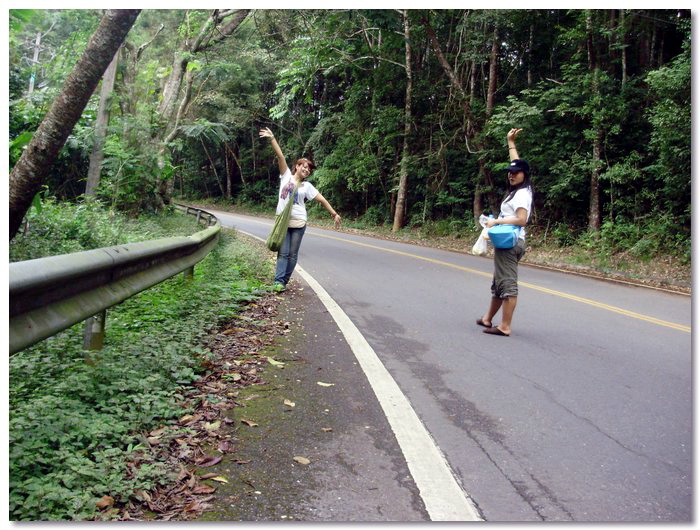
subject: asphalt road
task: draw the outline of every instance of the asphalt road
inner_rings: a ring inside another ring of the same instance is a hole
[[[353,321],[405,394],[483,518],[490,521],[690,521],[692,517],[692,448],[691,297],[523,266],[519,268],[520,292],[511,338],[488,336],[474,322],[488,305],[492,263],[490,259],[309,227],[302,243],[298,264],[315,278]],[[213,211],[225,225],[265,239],[271,226],[270,220]]]

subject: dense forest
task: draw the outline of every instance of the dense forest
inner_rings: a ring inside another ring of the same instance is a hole
[[[603,234],[609,240],[627,240],[640,257],[666,252],[690,259],[691,23],[689,10],[461,10],[143,10],[133,24],[46,175],[39,197],[78,202],[90,194],[109,207],[135,213],[158,210],[176,197],[213,198],[239,204],[273,205],[277,183],[276,166],[270,144],[256,134],[261,127],[271,127],[290,160],[307,155],[318,165],[311,180],[345,218],[390,225],[397,230],[439,221],[456,231],[470,225],[482,211],[497,213],[506,183],[502,170],[507,166],[506,133],[512,127],[523,128],[517,149],[531,164],[536,192],[535,225],[569,244],[582,234]],[[14,166],[84,51],[103,14],[100,10],[10,10],[9,59],[10,115],[10,166]]]

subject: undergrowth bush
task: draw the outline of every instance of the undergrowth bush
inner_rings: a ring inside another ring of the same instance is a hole
[[[120,212],[109,211],[99,201],[87,200],[76,204],[60,202],[53,198],[43,200],[40,210],[33,206],[27,214],[28,227],[26,231],[21,230],[9,243],[9,253],[11,262],[82,251],[131,242],[167,237],[175,235],[190,235],[202,229],[196,222],[193,216],[175,215],[169,210],[156,214],[143,215],[136,218],[130,217]]]
[[[621,253],[629,254],[632,258],[643,261],[649,261],[654,258],[666,255],[678,257],[687,264],[690,260],[690,237],[685,232],[683,227],[679,226],[669,219],[659,218],[641,220],[637,222],[614,221],[607,221],[603,223],[599,232],[588,231],[581,234],[576,240],[575,244],[600,256],[609,256]]]
[[[105,347],[102,351],[87,353],[82,350],[82,323],[15,355],[10,359],[9,416],[9,511],[11,520],[82,520],[97,518],[96,501],[108,494],[118,502],[125,502],[138,490],[147,490],[168,480],[174,471],[156,459],[142,433],[167,423],[173,424],[188,410],[183,408],[188,385],[201,374],[208,354],[201,346],[203,336],[222,319],[231,318],[242,306],[268,288],[265,281],[272,273],[272,263],[255,248],[225,233],[216,249],[196,266],[194,280],[186,281],[179,275],[117,305],[107,312]],[[150,219],[147,231],[155,230],[157,222]]]

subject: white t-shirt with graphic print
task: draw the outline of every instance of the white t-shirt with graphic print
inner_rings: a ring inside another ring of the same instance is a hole
[[[304,181],[298,188],[294,200],[291,212],[291,220],[307,221],[307,214],[305,206],[305,202],[313,199],[318,195],[318,191],[311,183]],[[289,196],[294,188],[294,181],[289,167],[286,172],[280,176],[280,184],[276,214],[281,214],[289,199]]]
[[[533,197],[530,188],[525,187],[518,189],[511,200],[502,202],[499,218],[516,216],[517,209],[522,208],[526,209],[527,213],[527,220],[530,217]],[[521,227],[519,238],[525,239],[526,232],[525,227]]]

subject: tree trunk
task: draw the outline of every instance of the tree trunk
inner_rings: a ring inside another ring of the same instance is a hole
[[[532,71],[532,53],[534,41],[534,24],[530,24],[529,37],[527,53],[528,60],[527,77],[527,83],[528,87],[531,87],[533,82]]]
[[[482,195],[480,187],[478,183],[475,187],[473,203],[472,207],[473,209],[473,215],[474,219],[478,219],[483,212],[483,208]]]
[[[171,73],[167,81],[163,94],[162,99],[157,111],[162,122],[165,125],[169,124],[174,115],[176,104],[178,99],[181,86],[189,60],[182,52],[177,52],[172,64]]]
[[[589,229],[595,231],[599,231],[601,223],[600,200],[600,185],[599,181],[602,155],[603,133],[602,128],[594,123],[595,131],[595,137],[593,141],[592,152],[592,168],[590,180],[589,221]],[[595,100],[599,100],[599,67],[594,46],[592,16],[589,10],[586,17],[587,42],[589,69],[593,77],[592,90],[592,96]]]
[[[103,160],[103,150],[107,127],[109,121],[111,97],[116,75],[119,57],[119,53],[115,53],[114,57],[103,77],[97,116],[94,133],[94,142],[89,164],[85,195],[93,197],[100,180],[101,167]]]
[[[108,10],[90,40],[85,51],[64,84],[61,92],[52,105],[23,154],[12,170],[9,177],[9,236],[11,240],[18,230],[24,216],[75,124],[78,120],[101,78],[137,17],[141,10]]]
[[[159,28],[151,39],[137,48],[126,40],[122,49],[123,89],[126,97],[120,97],[120,107],[124,115],[134,115],[137,109],[138,97],[135,84],[139,61],[145,49],[150,46],[165,27],[162,23]]]
[[[470,95],[464,89],[451,66],[444,56],[434,31],[427,18],[423,18],[423,24],[437,58],[453,87],[461,97],[462,101],[462,106],[466,118],[467,126],[467,137],[473,140],[478,150],[483,152],[484,146],[481,141],[476,140],[478,131],[474,117],[471,111]],[[487,186],[492,187],[493,184],[491,174],[487,169],[484,160],[479,160],[479,171],[480,179],[477,183],[475,190],[473,210],[477,209],[481,210],[481,197],[480,182],[484,182]],[[492,57],[490,68],[494,68],[497,61],[497,46],[492,45],[492,53],[495,48],[496,55]],[[496,201],[496,197],[491,191],[489,194],[489,201],[494,208],[497,207]],[[495,82],[495,75],[492,76]],[[493,89],[495,93],[495,83]]]
[[[626,32],[625,9],[620,9],[620,21],[619,25],[621,34],[620,37],[622,45],[622,55],[621,59],[622,65],[622,86],[624,87],[626,84],[628,76],[627,57]]]
[[[235,162],[238,169],[242,184],[243,188],[247,188],[247,184],[244,175],[239,156],[236,153],[228,144],[225,144],[231,156]],[[240,152],[240,147],[239,150]]]
[[[35,43],[34,52],[32,63],[32,67],[29,85],[28,88],[28,95],[31,96],[34,90],[36,71],[40,49],[42,36],[41,32],[37,32]]]
[[[226,143],[224,141],[224,164],[226,173],[225,186],[225,195],[226,199],[230,199],[231,197],[232,182],[231,167],[231,162]]]
[[[233,10],[224,13],[214,10],[202,27],[198,36],[192,43],[186,41],[179,50],[175,53],[171,73],[165,85],[161,102],[157,110],[162,122],[167,125],[172,120],[180,93],[180,89],[187,66],[195,54],[210,48],[215,44],[222,41],[234,32],[247,16],[249,9]],[[218,24],[230,15],[234,16],[225,27],[218,28]]]
[[[486,112],[487,118],[491,116],[494,106],[497,78],[498,48],[498,27],[496,26],[493,31],[492,45],[491,50],[489,70],[489,78],[487,99]]]
[[[202,25],[198,36],[193,42],[185,41],[181,47],[175,54],[171,73],[165,85],[161,102],[157,109],[164,133],[155,140],[161,143],[158,165],[163,165],[163,154],[167,148],[167,144],[176,138],[179,132],[177,125],[180,119],[184,114],[188,105],[193,81],[193,72],[187,70],[188,63],[198,53],[206,50],[230,36],[242,23],[250,11],[249,9],[222,11],[214,10],[206,22]],[[170,204],[174,185],[172,179],[168,179],[161,184],[156,194],[156,201],[160,204]],[[183,100],[178,107],[176,102],[180,96],[183,79],[187,79],[185,94]],[[220,22],[232,15],[231,19],[225,26],[219,27]],[[168,134],[166,130],[175,116],[175,125]]]
[[[602,157],[602,141],[603,139],[602,130],[598,129],[596,132],[596,137],[593,144],[592,158],[593,168],[591,173],[590,186],[589,215],[589,229],[595,231],[599,231],[601,224],[600,197],[600,186],[599,182],[601,161]]]
[[[412,123],[412,110],[411,103],[413,79],[412,74],[412,60],[410,36],[410,24],[408,15],[408,11],[404,10],[403,14],[404,22],[405,62],[405,68],[407,77],[405,99],[404,124],[404,133],[402,155],[400,166],[400,176],[396,207],[392,231],[395,232],[404,226],[406,213],[406,201],[408,174],[409,140]]]

